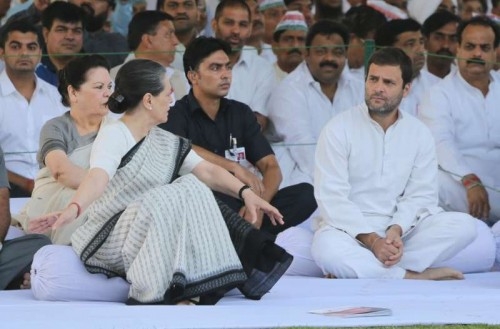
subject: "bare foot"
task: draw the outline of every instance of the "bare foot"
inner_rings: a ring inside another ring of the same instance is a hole
[[[192,306],[197,305],[198,302],[199,304],[199,297],[193,297],[195,298],[180,301],[175,305],[187,305]]]
[[[460,280],[465,278],[462,273],[452,268],[446,267],[440,267],[438,268],[429,268],[420,273],[415,272],[407,270],[404,278],[407,279],[434,280]]]
[[[28,272],[23,275],[23,282],[20,286],[20,289],[31,289],[31,277],[29,272]]]
[[[335,278],[337,277],[332,274],[327,274],[326,273],[325,278],[330,279],[337,279]]]

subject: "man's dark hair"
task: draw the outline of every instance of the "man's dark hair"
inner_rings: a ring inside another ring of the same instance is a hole
[[[84,29],[85,19],[85,13],[83,9],[76,5],[68,2],[60,1],[55,1],[48,6],[43,12],[41,21],[44,28],[50,30],[53,24],[54,20],[59,20],[66,23],[76,23],[81,22]]]
[[[412,61],[408,55],[402,50],[398,48],[394,47],[389,47],[380,49],[373,53],[368,62],[366,71],[368,75],[371,63],[382,66],[398,66],[401,70],[402,73],[403,87],[412,81],[413,73],[412,65]]]
[[[486,12],[488,8],[486,0],[462,0],[462,7],[466,2],[475,1],[479,1],[481,4],[482,8],[482,12],[483,14],[486,13]],[[460,1],[459,2],[460,4]],[[460,9],[461,11],[461,8]]]
[[[134,15],[128,26],[128,34],[127,38],[128,44],[130,50],[136,50],[141,42],[142,36],[145,34],[155,35],[158,25],[163,21],[173,21],[173,17],[165,12],[153,10],[146,11],[140,12]]]
[[[453,22],[457,23],[461,22],[460,18],[456,15],[445,10],[439,10],[428,17],[424,22],[421,29],[422,34],[427,38],[429,37],[431,33],[436,31],[440,29],[446,25]]]
[[[345,14],[345,19],[341,22],[348,28],[351,33],[355,35],[359,38],[365,39],[370,32],[375,32],[380,26],[384,25],[387,21],[386,17],[383,14],[369,6],[365,5],[359,5],[361,6],[351,7]]]
[[[187,47],[183,56],[183,62],[186,79],[189,71],[198,69],[201,62],[215,52],[221,50],[225,52],[229,56],[231,53],[231,46],[226,42],[222,40],[211,37],[206,37],[202,36],[195,39],[189,43]],[[191,83],[188,78],[189,83]]]
[[[247,11],[249,17],[249,21],[251,21],[251,10],[247,3],[243,0],[221,0],[217,6],[216,9],[214,17],[216,21],[217,20],[218,20],[222,14],[222,11],[226,8],[241,8]]]
[[[306,47],[310,47],[315,36],[318,35],[330,36],[331,35],[336,34],[340,35],[346,48],[348,47],[349,41],[349,33],[347,28],[343,24],[329,20],[319,20],[310,27],[307,35],[305,43]]]
[[[375,34],[374,40],[377,47],[386,47],[393,46],[396,42],[399,35],[405,32],[415,32],[421,30],[421,25],[416,21],[412,19],[396,19],[388,22],[378,28]]]
[[[5,48],[5,44],[8,39],[9,33],[16,31],[23,33],[27,33],[30,32],[34,33],[37,37],[37,41],[40,47],[40,41],[37,27],[30,22],[32,21],[27,18],[25,19],[14,20],[9,22],[1,28],[0,33],[0,48]]]
[[[458,41],[460,45],[462,41],[462,35],[466,27],[470,25],[477,26],[482,26],[488,28],[488,27],[492,29],[495,35],[494,42],[494,47],[497,48],[500,42],[500,33],[499,26],[489,18],[485,16],[476,16],[469,20],[461,22],[458,27],[457,31]]]

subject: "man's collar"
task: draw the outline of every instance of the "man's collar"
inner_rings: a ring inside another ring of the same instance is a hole
[[[193,114],[198,111],[204,112],[201,106],[195,97],[193,91],[192,87],[187,96],[188,111],[189,109],[190,114]],[[219,112],[224,111],[225,111],[228,103],[228,101],[225,97],[221,97],[220,101]]]

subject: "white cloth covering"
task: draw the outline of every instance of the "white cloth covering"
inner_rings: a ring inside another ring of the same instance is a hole
[[[322,131],[316,152],[315,193],[321,215],[317,223],[311,254],[324,272],[343,278],[355,278],[380,277],[403,278],[407,269],[420,272],[438,262],[449,259],[466,246],[476,237],[475,220],[467,214],[453,213],[442,213],[442,209],[437,206],[437,166],[432,136],[426,127],[414,117],[400,111],[397,121],[385,131],[370,117],[366,104],[362,104],[333,118]],[[381,236],[385,236],[385,230],[395,223],[402,228],[405,245],[403,257],[396,267],[386,268],[374,256],[370,250],[360,245],[356,238],[358,234],[376,232]]]
[[[333,102],[322,92],[319,82],[315,81],[310,72],[305,61],[304,61],[281,82],[273,92],[268,103],[269,117],[273,123],[278,134],[282,136],[284,144],[289,144],[285,147],[290,156],[291,163],[287,164],[280,162],[280,166],[291,168],[290,173],[283,176],[284,186],[304,182],[313,183],[314,155],[317,139],[322,128],[333,116],[363,101],[364,97],[364,82],[355,78],[349,72],[347,65],[341,75]]]
[[[61,115],[68,110],[61,102],[61,97],[56,88],[37,77],[33,74],[36,79],[36,88],[30,101],[28,102],[25,97],[20,94],[10,80],[5,70],[0,75],[0,143],[5,155],[5,163],[8,170],[27,178],[34,179],[38,173],[39,167],[36,157],[36,153],[39,147],[39,140],[41,128],[48,120]]]
[[[239,59],[232,69],[232,79],[230,89],[227,98],[236,100],[246,104],[255,112],[257,112],[267,117],[268,111],[266,104],[273,88],[278,84],[275,79],[272,64],[257,54],[254,47],[244,46]]]
[[[495,221],[500,219],[500,187],[500,172],[497,167],[500,162],[500,130],[497,125],[500,120],[500,112],[497,107],[500,102],[500,75],[492,70],[490,77],[489,91],[486,97],[477,88],[473,87],[463,79],[458,70],[446,77],[429,91],[424,98],[419,113],[420,119],[430,128],[436,142],[437,156],[439,165],[442,169],[439,174],[439,189],[440,205],[446,209],[467,212],[466,190],[461,184],[460,179],[467,174],[474,173],[479,177],[487,189],[491,206],[490,219]]]

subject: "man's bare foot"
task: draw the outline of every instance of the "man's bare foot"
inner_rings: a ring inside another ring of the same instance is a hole
[[[28,272],[23,275],[23,282],[20,286],[20,289],[31,289],[31,277],[29,272]]]
[[[336,279],[336,275],[335,277],[334,275],[329,273],[330,274],[326,274],[325,277],[325,278],[330,279]]]
[[[404,278],[407,279],[432,280],[460,280],[465,278],[462,273],[452,268],[446,267],[440,267],[438,268],[429,268],[420,273],[415,272],[407,270]]]

